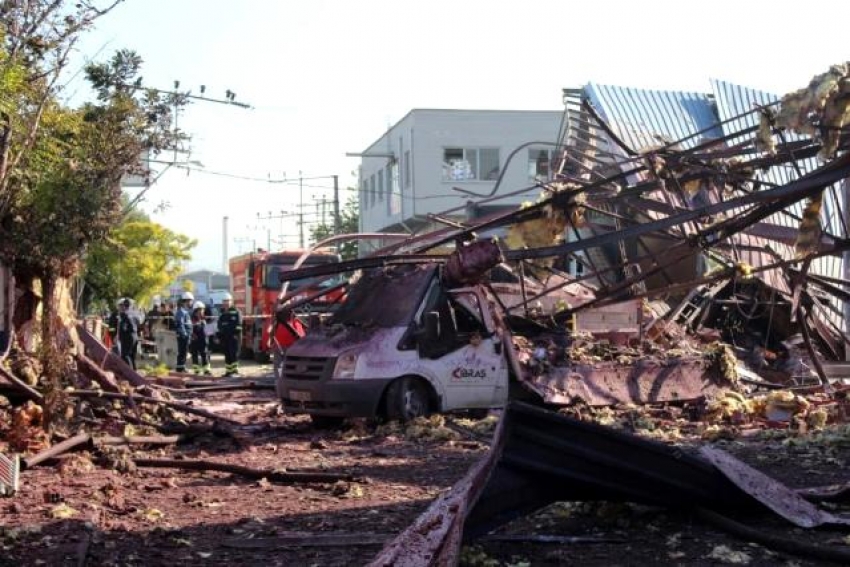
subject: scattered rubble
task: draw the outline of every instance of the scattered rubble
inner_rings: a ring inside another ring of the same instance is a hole
[[[322,432],[266,406],[245,418],[240,404],[216,396],[243,390],[259,391],[264,405],[271,401],[272,381],[200,382],[150,366],[144,375],[134,372],[80,325],[62,339],[76,347],[61,363],[64,373],[58,388],[44,382],[42,364],[22,350],[3,361],[0,377],[8,387],[0,402],[0,490],[14,499],[11,454],[20,454],[21,476],[57,474],[63,484],[37,487],[44,496],[36,514],[65,528],[73,522],[92,522],[76,543],[76,557],[108,556],[102,532],[127,522],[154,530],[143,537],[186,551],[179,560],[219,560],[219,548],[199,549],[175,521],[174,509],[138,495],[174,492],[180,501],[167,504],[222,518],[240,505],[229,486],[264,499],[287,495],[287,516],[305,515],[311,531],[283,533],[261,521],[234,519],[218,547],[256,553],[280,548],[365,547],[361,560],[385,543],[372,565],[503,564],[489,551],[499,545],[620,545],[629,520],[639,516],[646,532],[661,531],[660,557],[683,561],[683,531],[696,521],[760,546],[713,540],[699,551],[705,560],[729,564],[757,563],[767,553],[785,553],[838,562],[850,562],[844,534],[812,544],[788,527],[847,526],[846,477],[829,477],[845,485],[828,491],[817,485],[821,462],[846,472],[850,440],[846,322],[850,283],[823,259],[844,259],[850,234],[821,215],[828,207],[837,218],[847,218],[842,203],[829,201],[833,186],[850,176],[845,128],[850,100],[847,65],[840,65],[780,101],[778,108],[756,108],[762,125],[695,145],[678,142],[642,148],[627,148],[585,102],[568,120],[575,126],[565,141],[565,164],[539,200],[477,225],[454,230],[414,250],[295,271],[284,277],[298,278],[376,267],[390,280],[395,264],[426,264],[448,287],[481,286],[496,316],[494,336],[517,355],[511,383],[519,400],[483,419],[438,415],[372,425],[357,422],[342,432]],[[751,461],[768,461],[781,451],[818,462],[809,467],[790,461],[808,476],[792,488],[731,455],[751,442],[762,449]],[[348,314],[359,327],[329,326],[322,346],[375,332],[376,320],[391,313],[374,309],[367,320],[355,305]],[[539,522],[546,528],[585,517],[611,533],[543,533],[532,523],[525,533],[503,533],[511,520]],[[307,433],[283,455],[255,440],[282,432]],[[23,538],[51,538],[38,529],[4,527],[1,534],[4,550]],[[490,268],[501,260],[518,274],[517,287],[488,281]],[[792,181],[772,184],[761,173],[777,167],[800,169]],[[505,241],[474,241],[475,231],[505,227]],[[573,276],[560,269],[566,257],[581,263],[584,274]],[[433,482],[432,470],[445,460],[455,467]],[[427,254],[452,241],[458,245],[453,255]],[[824,162],[818,169],[802,168],[801,161],[819,155]],[[207,453],[204,447],[231,447],[237,456]],[[209,487],[187,486],[184,474],[209,481]],[[384,525],[384,505],[404,501]],[[370,531],[342,530],[369,517]],[[475,331],[463,340],[478,347],[484,338]],[[8,512],[16,517],[31,513],[12,502]],[[402,527],[437,494],[431,505],[403,531]],[[370,483],[374,474],[386,476],[380,490]],[[368,272],[357,277],[380,284],[381,277]],[[471,464],[468,474],[455,483],[457,472]],[[94,477],[99,486],[73,484]],[[511,564],[526,564],[526,556],[515,555]],[[281,457],[289,466],[268,466]]]

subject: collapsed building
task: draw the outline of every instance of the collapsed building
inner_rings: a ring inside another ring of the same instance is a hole
[[[705,395],[706,374],[700,364],[712,357],[730,390],[815,386],[828,393],[847,376],[848,280],[847,179],[850,172],[845,123],[850,116],[850,68],[843,63],[814,78],[807,87],[781,98],[716,80],[711,95],[615,88],[592,84],[579,91],[565,90],[566,110],[557,146],[559,158],[554,178],[537,184],[542,196],[514,211],[493,214],[462,225],[445,218],[446,229],[413,238],[374,256],[339,265],[339,270],[385,268],[394,264],[458,262],[477,234],[504,228],[500,257],[516,271],[522,297],[501,306],[523,369],[520,383],[548,405],[673,402]],[[456,560],[460,542],[558,499],[616,499],[728,513],[760,503],[800,527],[819,525],[781,508],[783,499],[798,511],[819,515],[789,491],[718,452],[707,450],[695,460],[600,429],[590,429],[552,413],[511,402],[489,453],[466,476],[382,552],[373,564],[446,564]],[[498,200],[499,184],[487,195],[467,193],[483,204]],[[638,467],[626,465],[612,453],[631,450]],[[572,275],[559,271],[567,259],[582,268]],[[321,276],[327,271],[307,270],[287,277]],[[456,246],[454,255],[439,254],[443,246]],[[845,517],[824,521],[846,526]],[[685,491],[663,502],[668,491]],[[745,504],[732,494],[743,489]],[[638,380],[649,367],[649,381]],[[478,283],[494,284],[481,274]],[[526,284],[528,274],[540,284]],[[541,302],[552,293],[558,300]]]
[[[501,258],[515,272],[514,301],[499,301],[523,367],[522,385],[538,394],[545,403],[595,405],[691,400],[709,392],[706,362],[713,361],[727,383],[742,379],[777,385],[828,383],[846,373],[847,257],[846,181],[850,164],[834,128],[841,128],[848,97],[845,66],[836,66],[803,89],[782,99],[719,81],[713,82],[714,95],[614,88],[591,84],[580,91],[565,91],[566,105],[554,177],[535,186],[541,197],[516,209],[462,224],[434,215],[447,229],[417,236],[371,256],[332,267],[292,271],[285,279],[403,263],[444,263],[458,257],[480,234],[502,229]],[[489,195],[468,195],[490,204],[503,192],[498,182]],[[478,278],[499,296],[492,271]],[[558,269],[569,261],[582,268],[572,275]],[[455,245],[454,256],[442,252]],[[525,283],[532,275],[539,285]]]

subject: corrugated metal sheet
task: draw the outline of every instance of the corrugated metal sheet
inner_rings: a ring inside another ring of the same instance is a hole
[[[711,139],[721,138],[722,131],[717,125],[717,119],[711,97],[706,94],[672,91],[650,90],[590,83],[583,88],[588,99],[624,142],[637,151],[648,146],[662,145],[667,142],[680,140],[704,130],[705,132],[682,143],[682,148],[689,148]]]
[[[767,106],[779,100],[779,96],[718,80],[710,80],[716,102],[719,119],[724,122],[744,113],[750,113],[722,125],[724,134],[728,135],[758,124],[759,114],[750,112],[758,106]],[[840,186],[834,186],[825,192],[821,220],[824,231],[840,237],[848,237],[840,217],[846,206],[844,191]],[[811,273],[839,278],[844,277],[844,257],[826,256],[814,260],[810,268]],[[761,179],[771,184],[784,185],[799,177],[795,168],[791,164],[773,168],[758,174]],[[822,315],[827,317],[840,328],[847,329],[843,316],[846,306],[836,298],[834,310],[823,309]],[[786,214],[776,214],[765,220],[767,222],[795,228],[799,227],[799,221]],[[796,161],[801,173],[806,173],[817,168],[819,164],[815,158]],[[805,203],[800,202],[785,210],[801,217]],[[801,139],[798,135],[787,133],[786,138],[789,142]],[[731,143],[741,143],[745,138],[731,140]],[[788,249],[782,255],[793,254],[793,250]],[[778,245],[772,244],[775,250]]]
[[[767,106],[779,100],[779,96],[717,80],[712,80],[711,84],[717,104],[717,112],[721,121],[725,121],[743,113],[751,111],[758,106]],[[822,213],[822,220],[826,231],[835,234],[842,234],[842,224],[838,215],[843,208],[843,198],[840,191],[835,190],[827,192]],[[790,164],[773,168],[759,174],[761,180],[778,185],[784,185],[797,178],[798,174],[794,167]],[[759,115],[754,112],[722,125],[724,134],[730,134],[746,128],[758,125]],[[801,173],[807,173],[817,168],[819,164],[815,158],[796,161]],[[778,215],[770,221],[785,226],[797,226],[799,222],[786,215]],[[799,203],[789,210],[797,215],[801,215],[805,204]],[[789,142],[801,139],[798,135],[789,132],[785,135]],[[743,139],[735,139],[732,143],[738,143]]]
[[[717,80],[711,80],[712,94],[649,90],[589,83],[582,89],[586,98],[621,139],[634,150],[680,140],[701,132],[680,144],[685,149],[758,125],[759,115],[752,111],[758,106],[770,105],[780,98],[775,95]],[[846,207],[843,189],[833,188],[825,193],[822,220],[825,232],[842,237],[847,236],[840,214]],[[798,160],[799,171],[791,164],[771,168],[758,174],[760,179],[769,184],[785,185],[819,166],[817,159]],[[767,255],[744,251],[753,245],[765,245],[764,240],[742,235],[732,241],[734,258],[756,265],[762,264]],[[844,277],[844,258],[828,256],[814,260],[810,269],[814,273],[834,277]],[[796,229],[800,221],[788,214],[778,213],[765,222]],[[825,315],[842,329],[846,328],[845,321],[836,312],[844,312],[844,304]],[[788,290],[779,273],[771,274],[774,285],[784,292]],[[775,251],[781,247],[784,258],[793,256],[793,248],[776,243],[771,245]],[[798,203],[786,210],[798,218],[802,216],[804,203]],[[754,134],[750,133],[730,140],[729,145],[747,142],[753,139]],[[799,140],[798,136],[788,133],[787,141]]]

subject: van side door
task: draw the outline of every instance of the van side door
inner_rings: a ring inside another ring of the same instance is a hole
[[[430,359],[434,374],[442,381],[446,396],[443,409],[476,408],[491,407],[503,404],[507,395],[508,379],[508,370],[501,337],[497,334],[481,297],[474,288],[463,288],[442,293],[423,316],[435,319],[438,329],[431,344],[419,349],[424,358]]]

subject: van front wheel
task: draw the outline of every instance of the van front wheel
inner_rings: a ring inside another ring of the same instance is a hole
[[[429,397],[427,387],[420,379],[413,377],[402,377],[391,383],[387,391],[386,402],[386,415],[388,420],[410,421],[415,418],[427,415],[430,409]]]

